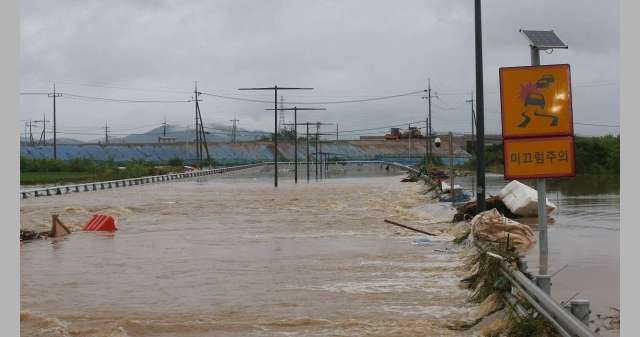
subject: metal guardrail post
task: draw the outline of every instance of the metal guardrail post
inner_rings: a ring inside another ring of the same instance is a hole
[[[549,275],[537,275],[535,278],[535,282],[538,287],[543,290],[546,294],[550,295],[551,293],[551,276]]]
[[[575,299],[570,302],[570,312],[578,319],[587,326],[589,326],[590,314],[591,313],[590,308],[590,304],[589,300],[581,299]]]

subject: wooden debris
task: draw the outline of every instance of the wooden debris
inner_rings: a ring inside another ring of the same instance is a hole
[[[453,221],[463,221],[472,219],[477,213],[477,201],[471,201],[456,207],[458,212],[454,216]],[[516,218],[520,217],[511,212],[504,204],[498,196],[492,196],[486,199],[486,209],[489,210],[495,208],[502,214],[509,218]]]
[[[430,233],[425,231],[408,226],[404,225],[386,219],[383,221],[400,227],[401,227],[417,232],[428,235],[433,236],[437,236],[437,234]]]
[[[71,233],[71,232],[68,227],[65,226],[59,219],[58,214],[53,214],[52,217],[52,227],[50,231],[48,236],[51,237],[62,237]]]

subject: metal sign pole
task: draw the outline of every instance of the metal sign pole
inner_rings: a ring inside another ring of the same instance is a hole
[[[544,178],[538,178],[536,181],[536,185],[538,197],[538,215],[539,237],[539,276],[546,276],[548,273],[548,233],[546,221],[546,182]],[[540,65],[540,58],[539,49],[534,46],[530,46],[531,52],[531,65],[536,66]],[[542,288],[545,292],[550,293],[549,285]]]

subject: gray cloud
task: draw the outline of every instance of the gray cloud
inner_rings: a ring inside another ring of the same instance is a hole
[[[434,127],[439,131],[469,131],[469,106],[464,102],[475,87],[474,58],[473,5],[471,1],[271,1],[179,1],[73,0],[49,1],[23,0],[21,11],[22,90],[50,90],[51,82],[56,81],[58,90],[85,95],[137,99],[188,99],[196,79],[202,91],[271,99],[269,92],[250,93],[237,91],[237,87],[281,85],[313,86],[314,92],[284,92],[285,100],[337,100],[365,96],[386,95],[424,89],[430,77],[434,91],[441,93],[434,106]],[[571,63],[574,86],[574,112],[576,121],[618,123],[619,32],[619,1],[546,1],[484,1],[483,14],[486,124],[489,132],[499,132],[498,67],[529,64],[529,50],[518,28],[554,29],[571,48],[542,55],[542,63]],[[193,104],[126,104],[77,101],[63,98],[59,102],[59,128],[99,128],[108,120],[115,131],[161,123],[164,116],[171,122],[186,125],[192,123]],[[390,100],[355,104],[329,105],[326,112],[304,113],[300,118],[340,123],[342,129],[364,128],[424,119],[426,104],[418,95]],[[271,105],[231,101],[204,97],[201,107],[206,121],[225,123],[237,112],[242,127],[271,130],[273,115],[262,110]],[[22,96],[23,118],[38,118],[51,111],[51,100],[40,96]],[[618,130],[598,127],[577,126],[578,134],[599,134]],[[115,89],[81,84],[181,91],[186,93]]]

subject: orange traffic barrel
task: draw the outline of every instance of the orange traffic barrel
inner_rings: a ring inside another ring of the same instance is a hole
[[[100,214],[95,214],[90,220],[83,228],[84,231],[113,231],[117,230],[116,225],[117,219],[112,216]]]

